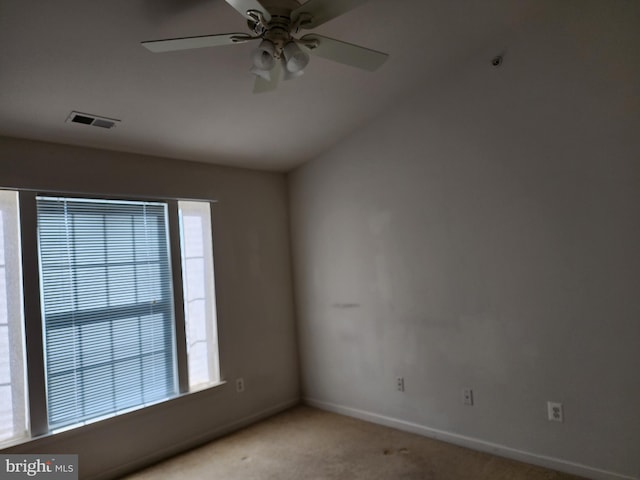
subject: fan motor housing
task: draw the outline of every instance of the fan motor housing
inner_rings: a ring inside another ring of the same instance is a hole
[[[300,7],[301,3],[296,0],[261,0],[260,2],[269,13],[273,15],[275,14],[277,15],[284,14],[288,16],[294,10],[299,7]]]
[[[291,34],[292,27],[291,12],[301,5],[297,0],[261,0],[261,4],[271,17],[267,24],[251,19],[247,21],[249,28],[257,35],[272,42],[276,47],[276,57],[279,57],[284,45],[292,39]]]

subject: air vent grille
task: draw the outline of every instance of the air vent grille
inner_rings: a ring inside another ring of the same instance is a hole
[[[97,127],[109,129],[113,128],[120,120],[97,116],[97,115],[83,113],[72,111],[67,119],[67,123],[75,123],[94,126]]]

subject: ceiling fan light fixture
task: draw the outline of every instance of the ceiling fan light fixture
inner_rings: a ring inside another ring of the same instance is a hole
[[[304,71],[293,72],[289,72],[289,71],[285,69],[283,79],[286,81],[301,77],[304,73]]]
[[[270,70],[274,67],[275,63],[275,45],[271,41],[264,39],[260,44],[257,49],[252,52],[252,60],[255,68],[261,70]]]
[[[388,58],[388,54],[314,33],[307,34],[297,38],[300,29],[313,29],[356,8],[369,0],[224,0],[245,18],[252,33],[226,33],[154,40],[141,42],[143,46],[152,52],[167,52],[212,47],[218,47],[255,41],[260,45],[250,53],[252,65],[251,72],[256,76],[255,80],[254,93],[273,91],[282,77],[286,80],[301,76],[310,60],[310,54],[345,65],[372,72],[378,69]]]
[[[250,70],[251,73],[257,76],[262,78],[268,82],[271,81],[271,74],[270,70],[268,70],[260,69],[254,66]]]
[[[309,57],[294,41],[290,41],[284,46],[283,51],[286,63],[285,64],[287,72],[294,74],[301,73],[309,62]]]
[[[305,70],[301,70],[296,72],[291,72],[287,69],[285,57],[282,57],[281,62],[282,62],[283,80],[286,81],[294,79],[299,77],[303,75]]]

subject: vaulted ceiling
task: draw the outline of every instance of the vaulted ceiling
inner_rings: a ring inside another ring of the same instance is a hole
[[[76,0],[0,0],[0,135],[269,170],[286,171],[322,153],[362,124],[417,88],[427,88],[465,59],[483,49],[494,47],[499,54],[522,24],[535,17],[537,10],[553,4],[523,0],[374,0],[315,29],[314,32],[389,53],[391,58],[374,74],[313,56],[303,77],[282,83],[277,91],[253,95],[253,77],[249,72],[252,43],[158,54],[141,47],[140,41],[166,38],[248,31],[245,19],[223,0],[118,0],[98,1]],[[65,122],[72,110],[122,120],[114,129],[105,129]]]

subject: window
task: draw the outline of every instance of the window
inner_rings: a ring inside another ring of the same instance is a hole
[[[49,427],[53,429],[171,397],[177,393],[173,308],[166,204],[157,203],[37,197],[40,270],[45,354],[48,417]]]
[[[16,316],[10,339],[0,315],[0,393],[3,400],[0,410],[0,440],[17,438],[26,431],[25,417],[31,418],[31,433],[35,435],[81,424],[135,409],[219,382],[210,204],[206,202],[109,200],[41,195],[22,192],[20,198],[25,258],[37,257],[37,267],[25,267],[25,306],[28,338],[43,338],[27,345],[30,415],[24,415],[25,407],[5,413],[5,397],[24,401],[24,365],[18,360],[5,368],[5,358],[22,359],[22,315]],[[15,234],[11,251],[17,259],[20,243]],[[21,299],[15,288],[7,298]],[[38,238],[28,241],[29,232]],[[16,192],[0,192],[8,197]],[[30,279],[37,270],[37,281]]]
[[[24,361],[23,335],[23,320],[20,257],[20,249],[18,211],[18,192],[0,191],[0,442],[10,439],[19,439],[27,437],[26,402],[25,389],[26,381]]]
[[[210,204],[202,202],[178,202],[180,212],[184,299],[188,356],[189,385],[192,390],[219,381],[219,369],[215,296],[211,292],[215,291],[213,263]]]

